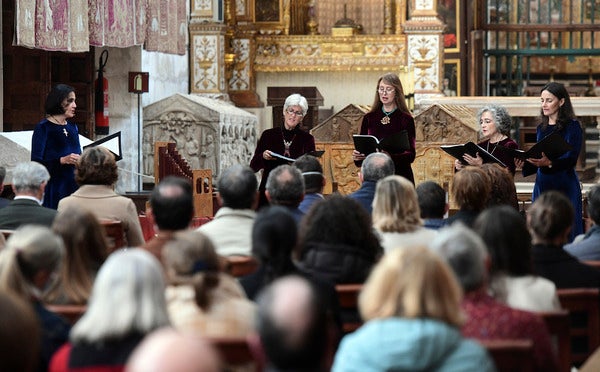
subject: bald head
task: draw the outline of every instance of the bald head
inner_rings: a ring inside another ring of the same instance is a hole
[[[220,372],[220,362],[216,352],[209,343],[197,335],[182,333],[170,328],[164,328],[156,331],[146,337],[140,345],[133,352],[128,361],[126,368],[126,372],[161,372],[165,371],[174,372]]]

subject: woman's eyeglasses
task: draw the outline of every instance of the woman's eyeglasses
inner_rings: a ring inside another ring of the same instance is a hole
[[[289,109],[285,111],[290,115],[294,115],[298,117],[303,117],[304,115],[302,111],[294,111],[293,109]]]
[[[384,87],[379,87],[378,90],[379,93],[386,93],[388,94],[393,92],[394,90],[394,88],[393,87],[389,87],[383,88]]]

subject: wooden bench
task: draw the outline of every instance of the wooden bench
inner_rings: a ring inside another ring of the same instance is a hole
[[[559,370],[563,372],[570,372],[572,367],[571,360],[570,322],[569,313],[567,310],[562,310],[558,311],[537,313],[542,317],[551,336],[553,345],[555,349],[559,365]]]
[[[514,340],[484,340],[478,341],[481,345],[485,347],[496,365],[497,372],[528,372],[533,371],[534,360],[533,349],[533,343],[531,340],[519,339]]]
[[[124,229],[121,221],[113,220],[109,220],[101,219],[100,222],[104,229],[108,240],[108,254],[125,247]]]
[[[245,337],[233,338],[209,337],[208,340],[215,348],[221,357],[225,368],[224,370],[237,369],[237,367],[243,368],[244,372],[251,369],[257,372],[263,371],[265,362],[264,361],[264,355],[259,355],[259,351],[252,347],[251,342]]]
[[[362,324],[358,310],[358,297],[363,287],[363,284],[339,284],[335,286],[338,297],[339,305],[342,312],[342,318],[349,316],[356,319],[343,319],[342,329],[344,333],[349,333],[354,331],[359,328]]]
[[[76,323],[83,315],[87,309],[87,305],[63,305],[45,304],[46,309],[61,316],[67,320],[72,325]]]

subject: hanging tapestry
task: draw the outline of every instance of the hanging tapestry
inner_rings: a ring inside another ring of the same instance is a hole
[[[156,51],[168,53],[184,55],[187,49],[187,23],[186,0],[148,0],[148,11],[149,23],[147,29],[145,49],[149,51]]]

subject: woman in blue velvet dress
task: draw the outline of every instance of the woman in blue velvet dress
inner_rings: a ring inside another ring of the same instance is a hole
[[[57,84],[48,94],[45,104],[46,117],[36,125],[32,136],[31,159],[44,165],[48,170],[51,177],[45,189],[43,205],[49,208],[56,209],[60,199],[70,195],[79,188],[74,178],[75,166],[81,152],[77,125],[67,120],[75,116],[76,105],[74,88],[64,84]]]
[[[537,142],[555,132],[562,136],[572,149],[558,158],[551,160],[543,152],[541,158],[537,159],[533,158],[526,159],[526,163],[522,164],[524,168],[523,173],[528,175],[526,167],[537,167],[537,174],[532,196],[533,202],[544,192],[550,190],[556,190],[565,194],[574,206],[575,218],[570,234],[569,241],[579,234],[583,233],[582,204],[581,186],[575,169],[582,143],[583,137],[581,125],[576,119],[568,92],[562,84],[554,82],[550,82],[543,87],[541,93],[541,122],[537,128]]]

